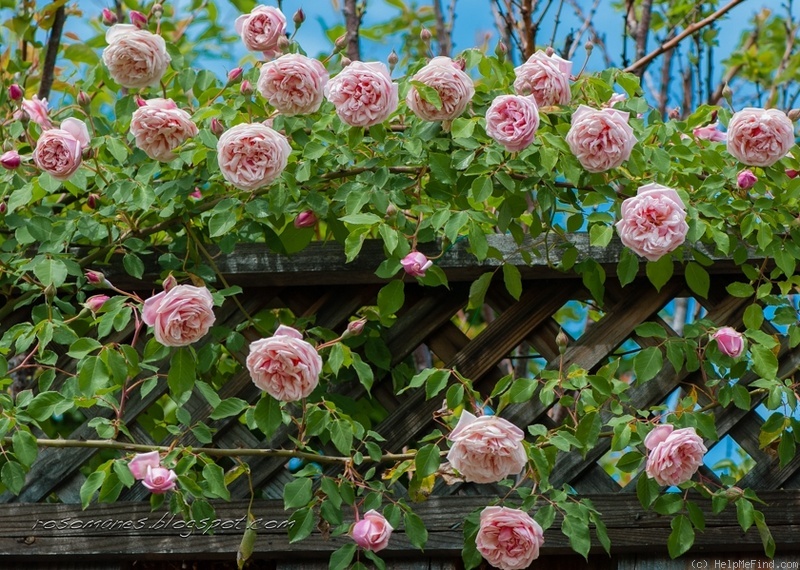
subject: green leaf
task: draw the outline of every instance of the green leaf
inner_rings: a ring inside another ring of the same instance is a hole
[[[5,486],[15,495],[19,495],[25,483],[25,470],[21,464],[15,461],[8,460],[4,463],[0,472],[0,479]]]
[[[173,355],[167,379],[169,389],[173,395],[178,396],[193,389],[196,376],[196,366],[194,354],[189,347],[179,347]]]
[[[605,248],[610,242],[614,234],[613,226],[609,225],[594,224],[590,229],[590,245],[592,246]]]
[[[438,446],[434,444],[430,444],[421,448],[417,453],[415,457],[415,464],[417,476],[420,478],[424,478],[436,472],[440,464],[440,450]]]
[[[726,289],[728,293],[735,297],[742,298],[747,298],[753,296],[755,293],[753,286],[749,284],[739,282],[735,282],[728,285]]]
[[[136,254],[130,253],[126,253],[123,257],[123,266],[128,274],[138,279],[142,278],[144,271],[144,265],[141,259]]]
[[[663,366],[663,357],[661,351],[658,347],[648,347],[637,354],[634,358],[634,371],[637,383],[649,381],[656,376]]]
[[[268,394],[264,394],[255,406],[253,417],[257,427],[270,439],[282,423],[282,415],[279,402],[274,398]]]
[[[238,415],[246,408],[249,406],[248,402],[239,398],[229,398],[222,400],[215,406],[210,418],[214,420]]]
[[[422,550],[427,542],[428,536],[428,532],[421,518],[413,512],[406,512],[404,515],[404,524],[406,535],[413,547]]]
[[[653,505],[653,510],[659,514],[666,515],[676,514],[682,510],[684,505],[683,495],[679,493],[666,493],[666,494],[659,496]]]
[[[507,394],[510,402],[513,403],[524,403],[530,401],[533,396],[538,385],[538,380],[527,378],[522,378],[514,381],[511,386]]]
[[[374,214],[370,213],[358,213],[345,216],[340,219],[342,222],[355,225],[372,225],[381,222],[382,218]]]
[[[86,358],[80,363],[77,378],[78,388],[83,395],[87,397],[92,397],[99,390],[107,387],[110,379],[108,367],[102,359],[96,356],[91,356]]]
[[[766,524],[763,513],[760,511],[754,511],[754,518],[759,534],[761,538],[764,551],[767,557],[773,558],[775,554],[776,546],[774,539],[772,536],[771,532]]]
[[[208,223],[209,231],[209,236],[213,238],[222,236],[228,233],[236,224],[237,220],[236,211],[233,210],[216,211],[210,218]]]
[[[349,567],[357,548],[356,544],[351,542],[344,545],[332,553],[329,562],[329,570],[345,570]]]
[[[284,490],[284,508],[285,510],[303,507],[307,505],[312,499],[312,479],[304,477],[292,481],[285,485]]]
[[[468,309],[472,310],[480,307],[484,304],[484,300],[493,276],[493,272],[487,272],[482,275],[475,281],[471,284],[469,294],[469,302]]]
[[[34,274],[44,286],[50,286],[59,287],[64,284],[67,276],[67,267],[64,262],[58,259],[44,259],[36,264],[33,269]]]
[[[312,508],[304,508],[294,512],[291,516],[289,520],[295,522],[288,529],[288,533],[291,543],[297,542],[309,536],[313,530],[316,517]]]
[[[644,459],[644,455],[638,451],[630,451],[618,459],[616,466],[618,470],[630,473],[635,471],[641,464]],[[644,476],[640,478],[640,482],[644,479],[648,479]],[[649,493],[646,499],[650,499]],[[648,505],[644,505],[649,507],[649,502]]]
[[[692,261],[687,263],[685,274],[685,279],[691,290],[703,298],[707,298],[710,285],[710,277],[706,269],[697,263]]]
[[[451,374],[450,369],[439,370],[441,369],[436,369],[433,373],[428,376],[426,380],[426,399],[431,399],[442,391],[446,386]]]
[[[503,276],[505,285],[508,292],[515,300],[519,300],[522,290],[522,284],[521,275],[519,270],[514,264],[505,263],[503,266]]]
[[[411,80],[410,82],[416,90],[420,97],[425,101],[433,105],[436,110],[442,110],[442,100],[437,90],[419,81]]]
[[[635,332],[638,336],[646,338],[667,338],[667,334],[663,326],[652,322],[646,322],[636,327]]]
[[[230,493],[225,484],[225,473],[222,467],[213,463],[205,465],[202,471],[203,480],[206,484],[208,488],[207,494],[213,498],[218,498],[230,501]]]
[[[633,281],[638,273],[639,261],[637,256],[627,248],[624,248],[621,253],[617,268],[617,274],[621,286],[625,286]]]
[[[95,339],[88,337],[81,337],[70,345],[69,350],[67,354],[72,358],[79,360],[83,358],[90,353],[102,347],[103,345]]]
[[[89,476],[80,488],[80,498],[83,509],[87,508],[93,497],[95,492],[102,486],[106,476],[106,471],[96,471]]]
[[[331,440],[339,451],[343,454],[349,456],[352,452],[353,434],[353,430],[350,422],[342,419],[337,419],[332,422],[330,426],[330,432]]]
[[[674,559],[688,551],[694,543],[695,533],[690,520],[684,515],[677,515],[671,522],[671,526],[672,530],[668,539],[668,549],[670,557]]]
[[[589,528],[587,522],[581,518],[571,516],[567,515],[564,519],[561,526],[562,533],[569,538],[570,544],[573,550],[580,554],[588,561],[588,555],[591,543]]]
[[[769,349],[761,345],[751,345],[750,351],[753,361],[753,366],[755,370],[762,378],[771,379],[776,378],[778,370],[778,360],[774,353]]]
[[[22,465],[29,468],[35,460],[38,452],[37,441],[35,437],[29,432],[24,430],[18,429],[12,437],[13,450],[16,458]]]
[[[754,303],[749,305],[745,311],[743,317],[743,322],[748,329],[753,330],[759,330],[764,322],[763,311],[760,305]]]
[[[105,137],[105,146],[114,158],[122,165],[126,164],[129,151],[128,147],[120,140],[114,137]]]
[[[402,308],[405,299],[404,292],[404,285],[403,281],[398,279],[390,282],[386,285],[378,292],[377,300],[380,313],[384,316],[394,314]]]
[[[658,260],[654,262],[648,261],[646,265],[646,274],[653,285],[660,291],[663,286],[671,279],[674,270],[674,266],[672,258],[670,254],[666,254]]]
[[[637,487],[637,497],[644,508],[649,508],[659,495],[660,488],[657,482],[644,474],[638,478]]]
[[[34,397],[30,402],[27,409],[28,414],[34,419],[38,421],[43,421],[49,419],[53,414],[65,411],[71,408],[73,404],[67,400],[58,392],[49,391],[43,392]]]

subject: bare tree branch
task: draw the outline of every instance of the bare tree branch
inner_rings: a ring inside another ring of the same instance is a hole
[[[666,115],[669,98],[669,88],[671,76],[672,59],[675,52],[674,50],[670,50],[665,53],[662,63],[660,86],[659,105],[659,112],[662,118]]]
[[[353,61],[360,60],[360,49],[359,30],[361,22],[361,15],[358,10],[357,0],[344,0],[343,11],[347,36],[346,54],[349,59]]]
[[[61,37],[66,16],[65,6],[61,5],[56,9],[53,22],[48,39],[38,96],[40,100],[48,97],[54,81],[54,77],[56,61],[61,40]]]
[[[725,86],[732,81],[735,76],[739,73],[744,66],[742,63],[729,68],[726,72],[717,86],[709,96],[708,100],[708,104],[713,105],[717,105],[722,97],[722,93]],[[754,45],[757,40],[759,33],[759,27],[758,24],[756,28],[747,39],[744,45],[742,46],[741,51],[747,51]]]
[[[441,0],[433,0],[433,8],[436,24],[436,38],[439,49],[439,56],[450,56],[452,51],[452,46],[450,30],[448,28],[442,9]]]
[[[652,7],[652,0],[643,0],[641,7],[641,16],[637,22],[636,35],[636,44],[635,59],[639,60],[644,57],[646,53],[648,36],[650,27]],[[647,65],[643,65],[636,73],[641,77]]]
[[[583,34],[588,30],[590,33],[590,37],[595,46],[601,50],[606,67],[612,66],[612,60],[609,55],[604,42],[593,25],[593,20],[601,0],[595,0],[587,16],[584,16],[581,8],[576,0],[567,0],[578,18],[583,20],[583,24],[576,34],[569,50],[567,59],[571,60],[578,47]]]

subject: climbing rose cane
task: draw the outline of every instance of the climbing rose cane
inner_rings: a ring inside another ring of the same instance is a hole
[[[187,285],[178,285],[168,291],[164,291],[146,300],[142,312],[142,318],[146,325],[154,327],[154,335],[157,341],[165,346],[178,347],[190,345],[204,336],[215,322],[215,316],[213,310],[213,299],[207,288]]]
[[[354,524],[351,530],[352,537],[358,546],[366,550],[377,552],[385,548],[388,544],[393,528],[382,514],[374,510],[370,510],[363,515],[363,518]]]
[[[624,200],[621,206],[621,218],[616,224],[616,228],[623,244],[639,255],[651,261],[656,261],[666,254],[674,250],[683,243],[689,228],[686,222],[686,212],[682,201],[675,190],[655,183],[651,183],[639,188],[636,196]]]
[[[502,570],[520,570],[528,567],[532,561],[538,558],[540,548],[544,542],[543,531],[540,525],[529,516],[526,512],[516,509],[494,506],[490,506],[483,509],[480,516],[480,525],[476,540],[476,548],[489,563]]]
[[[662,424],[653,429],[645,439],[644,445],[649,451],[645,470],[647,475],[663,486],[676,486],[690,480],[693,475],[702,464],[704,455],[707,450],[702,440],[697,434],[694,428],[689,427],[675,430],[673,426],[668,424]]]

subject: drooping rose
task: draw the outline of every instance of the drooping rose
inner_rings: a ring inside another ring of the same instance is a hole
[[[668,424],[661,424],[649,433],[644,442],[645,446],[649,450],[645,470],[647,475],[663,486],[675,486],[690,480],[693,475],[703,462],[703,458],[707,450],[702,440],[697,434],[694,428],[689,427],[675,430],[673,426]]]
[[[181,109],[170,99],[155,98],[147,101],[145,106],[138,107],[132,116],[130,129],[135,138],[136,146],[145,152],[150,158],[163,162],[168,162],[178,157],[172,151],[190,138],[198,134],[198,129],[187,112]]]
[[[369,127],[384,121],[396,110],[399,102],[398,85],[392,82],[388,69],[382,62],[366,62],[354,61],[328,82],[325,88],[325,96],[335,106],[337,114],[344,123],[358,127]]]
[[[621,218],[616,224],[616,228],[623,244],[639,255],[651,261],[656,261],[664,255],[674,250],[683,243],[689,228],[686,222],[686,212],[682,201],[675,190],[655,183],[650,183],[639,188],[637,195],[623,201],[621,208]]]
[[[160,455],[158,451],[152,451],[150,452],[137,454],[128,462],[128,467],[135,479],[140,480],[144,479],[146,475],[148,467],[156,467],[160,466]]]
[[[37,95],[33,95],[33,99],[23,99],[21,106],[30,119],[39,125],[44,130],[53,128],[53,125],[48,116],[48,103],[46,98],[40,100]]]
[[[610,108],[596,110],[581,104],[573,115],[566,139],[572,152],[587,171],[595,173],[602,172],[619,167],[629,158],[632,150],[637,141],[632,129],[628,123],[629,113]]]
[[[382,514],[374,510],[370,510],[364,514],[362,518],[354,524],[351,530],[352,537],[358,546],[366,550],[377,552],[385,548],[388,544],[393,528]]]
[[[477,549],[490,564],[502,570],[521,570],[528,567],[539,555],[540,548],[544,542],[543,530],[539,524],[525,512],[517,509],[495,506],[490,506],[483,509],[480,516],[480,524],[476,540]]]
[[[59,129],[49,129],[44,131],[37,142],[33,155],[34,161],[39,168],[59,180],[66,180],[77,170],[81,163],[82,151],[89,146],[90,139],[86,125],[78,119],[68,118],[62,122]]]
[[[738,173],[737,177],[737,186],[743,190],[747,190],[753,187],[757,183],[758,179],[754,173],[750,169],[745,169]]]
[[[162,37],[140,29],[130,24],[116,24],[108,29],[106,33],[106,40],[108,44],[102,53],[103,60],[112,78],[121,85],[128,88],[141,88],[156,84],[160,81],[170,63],[170,57],[167,52],[165,42]]]
[[[538,106],[566,105],[570,103],[571,97],[569,80],[572,67],[572,63],[554,54],[549,57],[544,51],[538,50],[525,63],[514,69],[516,77],[514,84],[515,92],[519,95],[530,95],[534,97]]]
[[[174,471],[160,466],[152,467],[148,466],[146,473],[142,481],[143,485],[154,494],[162,494],[175,489],[176,485],[177,475]]]
[[[744,350],[744,336],[733,328],[729,327],[723,327],[716,330],[710,337],[716,341],[720,352],[732,358],[739,358],[742,354]]]
[[[713,142],[720,142],[725,141],[727,137],[726,133],[719,130],[718,123],[715,122],[711,124],[693,129],[693,134],[697,139],[706,140]]]
[[[525,434],[516,426],[503,418],[495,416],[487,416],[477,417],[467,411],[463,411],[456,427],[448,437],[453,443],[447,455],[449,463],[461,473],[467,482],[486,483],[498,482],[508,476],[520,473],[528,461],[522,442]]]
[[[238,17],[235,22],[236,33],[240,35],[245,46],[250,51],[261,51],[266,58],[274,58],[281,54],[278,44],[279,40],[285,35],[287,23],[285,16],[278,8],[258,4],[249,14],[244,14]]]
[[[728,124],[727,151],[745,165],[767,167],[775,163],[787,154],[795,142],[793,123],[784,112],[776,109],[745,108],[735,113]]]
[[[510,152],[518,152],[530,145],[533,141],[540,122],[538,108],[534,98],[530,96],[510,95],[502,95],[495,98],[485,116],[487,134]]]
[[[463,113],[475,93],[473,81],[450,57],[439,56],[434,58],[415,74],[410,80],[419,82],[433,89],[438,93],[442,105],[438,110],[435,105],[423,99],[420,95],[417,88],[412,84],[406,98],[406,102],[410,109],[420,118],[427,121],[452,121]]]
[[[217,146],[219,166],[224,178],[236,187],[243,190],[254,190],[271,184],[280,177],[287,164],[292,149],[283,135],[261,123],[238,124],[225,132],[220,136]]]
[[[416,277],[424,277],[428,268],[432,266],[433,262],[426,257],[423,253],[416,251],[412,251],[401,260],[401,265],[407,274]]]
[[[297,401],[308,396],[317,387],[322,367],[322,360],[315,348],[303,339],[300,332],[290,327],[281,324],[272,337],[258,340],[251,343],[246,365],[254,384],[278,400],[289,402]]]
[[[281,113],[288,116],[309,114],[318,111],[324,98],[324,88],[330,76],[320,61],[298,54],[286,54],[275,60],[262,65],[257,87],[262,96],[276,109]]]
[[[213,310],[213,299],[207,288],[188,285],[178,285],[168,291],[164,291],[145,300],[142,312],[142,318],[146,325],[154,327],[154,335],[157,341],[163,345],[174,347],[188,346],[203,337],[215,322],[215,316]]]

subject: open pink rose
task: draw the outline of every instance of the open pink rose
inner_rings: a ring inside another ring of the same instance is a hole
[[[364,514],[362,518],[354,524],[351,530],[351,534],[357,545],[366,550],[377,552],[385,548],[388,544],[393,528],[382,514],[374,510],[370,510]]]
[[[23,99],[21,106],[30,119],[36,123],[44,130],[53,128],[53,125],[48,116],[48,103],[46,98],[40,100],[37,95],[33,95],[33,99]]]
[[[516,426],[503,418],[495,416],[487,416],[477,417],[467,411],[463,411],[456,427],[447,438],[454,443],[448,453],[447,458],[451,465],[461,473],[468,482],[485,483],[497,482],[508,476],[520,473],[527,462],[527,455],[522,443],[525,434]]]
[[[735,113],[728,124],[727,151],[745,165],[767,167],[775,163],[786,155],[794,144],[795,140],[793,123],[784,112],[776,109],[745,108]]]
[[[258,4],[250,13],[239,16],[235,22],[236,33],[240,35],[246,48],[251,51],[262,51],[267,58],[273,58],[279,55],[281,51],[278,46],[279,39],[285,36],[287,21],[284,14],[277,8]]]
[[[540,122],[537,105],[534,98],[530,96],[510,95],[502,95],[495,98],[486,114],[486,131],[489,136],[503,146],[510,152],[521,151],[533,142]]]
[[[515,69],[516,79],[514,83],[515,92],[520,95],[532,95],[539,107],[569,104],[571,97],[569,80],[572,66],[572,62],[566,60],[554,54],[549,57],[544,51],[538,50],[524,63]]]
[[[711,124],[693,129],[693,134],[697,139],[708,140],[714,142],[720,142],[725,141],[727,137],[726,133],[719,130],[717,121]]]
[[[502,570],[521,570],[528,567],[539,555],[540,548],[544,542],[543,530],[539,524],[525,512],[517,509],[495,506],[490,506],[483,509],[480,516],[480,525],[476,540],[476,548],[490,564]]]
[[[344,123],[358,127],[369,127],[384,121],[396,110],[399,102],[398,85],[392,82],[388,69],[382,62],[366,62],[354,61],[328,82],[325,88],[325,96],[335,106],[337,114]]]
[[[159,467],[148,467],[145,476],[142,480],[143,485],[154,494],[162,494],[175,489],[176,485],[177,475],[173,470],[158,466]]]
[[[224,132],[220,137],[217,146],[219,166],[224,178],[236,187],[243,190],[254,190],[271,184],[280,177],[287,164],[292,149],[284,136],[266,125],[259,123],[237,125]]]
[[[597,110],[581,104],[573,114],[566,140],[572,152],[587,171],[595,173],[602,172],[619,167],[629,158],[632,150],[637,141],[632,129],[628,123],[629,113],[610,108]]]
[[[420,82],[433,89],[438,93],[441,101],[441,108],[437,109],[434,105],[422,98],[414,84],[410,87],[406,99],[408,107],[420,118],[427,121],[451,121],[463,113],[475,93],[473,81],[450,57],[439,56],[434,58],[415,74],[410,80]]]
[[[729,327],[722,327],[714,332],[710,337],[716,341],[720,352],[732,358],[739,358],[742,354],[744,350],[744,336],[733,328]]]
[[[128,464],[128,467],[135,479],[140,480],[144,479],[149,467],[160,467],[160,455],[158,451],[152,451],[150,452],[137,454],[132,458]]]
[[[130,129],[135,138],[136,146],[145,152],[149,157],[162,162],[168,162],[178,157],[172,151],[190,138],[198,134],[198,129],[187,112],[181,109],[170,99],[157,98],[146,101],[145,105],[133,112]]]
[[[432,266],[433,262],[426,257],[423,253],[416,251],[412,251],[401,260],[401,265],[407,274],[416,277],[424,277],[428,268]]]
[[[128,88],[142,88],[158,83],[164,74],[170,61],[165,42],[162,37],[140,29],[130,24],[116,24],[106,31],[106,40],[109,45],[103,50],[102,58],[112,78],[121,85]]]
[[[154,335],[157,341],[165,346],[178,347],[190,345],[204,336],[215,322],[215,316],[213,310],[213,299],[207,288],[188,285],[178,285],[168,291],[164,291],[146,300],[142,312],[142,318],[146,325],[154,327]]]
[[[673,426],[668,424],[661,424],[649,433],[645,440],[645,446],[649,451],[645,470],[647,475],[663,486],[675,486],[690,480],[693,475],[702,464],[704,455],[707,450],[702,440],[697,434],[694,428],[686,428],[675,430]]]
[[[281,113],[288,116],[310,114],[319,110],[324,96],[324,88],[330,76],[320,61],[298,54],[286,54],[275,60],[262,65],[257,87],[262,96],[276,109]]]
[[[281,324],[272,337],[258,340],[250,343],[250,351],[246,361],[246,366],[255,385],[269,394],[277,400],[289,402],[297,401],[308,396],[317,387],[322,367],[322,360],[315,348],[303,339],[300,332],[290,327]]]
[[[655,183],[650,183],[639,188],[637,195],[623,201],[621,208],[621,218],[616,224],[616,228],[623,244],[639,255],[651,261],[656,261],[664,255],[674,250],[683,243],[689,228],[686,222],[686,212],[682,201],[675,190]]]
[[[80,167],[83,150],[89,146],[90,139],[86,124],[77,119],[69,118],[63,121],[59,129],[50,129],[43,131],[37,143],[33,153],[33,160],[39,168],[59,180],[67,180]]]

